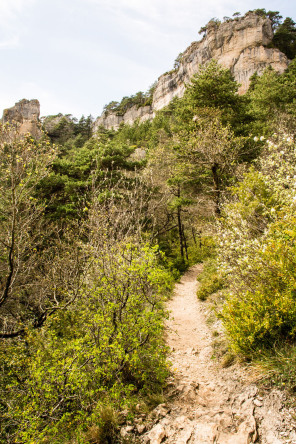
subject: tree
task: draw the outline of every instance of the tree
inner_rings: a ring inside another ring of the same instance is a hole
[[[174,148],[173,141],[165,138],[157,147],[150,151],[147,171],[150,171],[153,178],[153,182],[162,195],[163,199],[162,213],[157,215],[157,237],[158,241],[163,247],[164,243],[168,246],[168,233],[171,232],[178,237],[180,257],[183,262],[185,258],[188,260],[188,249],[184,215],[186,210],[194,201],[190,193],[188,184],[193,179],[186,169],[184,162],[179,162],[178,153]],[[168,254],[168,247],[165,249]]]
[[[80,136],[78,144],[76,139],[76,141],[74,141],[75,146],[80,147],[82,147],[84,143],[92,137],[92,132],[93,118],[90,114],[87,118],[83,114],[79,121],[75,124],[74,130],[74,134],[76,137]]]
[[[250,119],[246,112],[246,98],[238,95],[238,84],[233,77],[229,69],[224,68],[213,60],[205,66],[201,66],[199,72],[193,76],[190,82],[186,87],[184,97],[178,102],[176,114],[180,115],[181,120],[189,125],[192,124],[192,119],[194,115],[198,115],[200,109],[211,108],[215,108],[222,111],[221,116],[223,123],[230,124],[237,134],[241,134],[246,132],[247,125]]]
[[[167,349],[163,340],[163,321],[166,315],[163,303],[172,283],[170,276],[158,263],[159,251],[133,241],[112,243],[103,232],[105,226],[101,226],[98,233],[91,230],[87,247],[89,261],[87,285],[82,288],[79,300],[70,309],[57,311],[42,330],[28,330],[25,341],[10,341],[6,348],[0,346],[1,367],[7,371],[0,373],[0,398],[1,420],[0,439],[4,442],[30,442],[47,441],[56,442],[61,438],[68,441],[74,437],[81,439],[82,431],[92,424],[100,425],[102,407],[110,406],[122,411],[123,407],[134,403],[133,398],[150,391],[154,393],[163,385],[168,373],[166,361]],[[100,442],[115,442],[108,439]]]
[[[222,195],[230,178],[234,171],[235,167],[239,162],[243,152],[243,139],[235,136],[229,126],[223,125],[219,112],[209,109],[205,109],[204,116],[198,115],[193,118],[193,125],[189,131],[185,128],[180,130],[177,137],[178,139],[180,156],[187,165],[191,175],[195,175],[196,179],[196,186],[199,183],[200,192],[204,193],[209,196],[212,201],[214,208],[214,212],[218,217],[221,212]]]
[[[199,72],[193,76],[189,84],[186,88],[185,94],[184,96],[185,102],[191,102],[196,107],[214,107],[222,109],[228,108],[235,105],[238,100],[237,91],[238,93],[238,85],[231,74],[229,69],[224,68],[214,60],[213,60],[205,66],[201,66]]]
[[[267,17],[271,20],[272,26],[273,31],[275,31],[280,25],[283,17],[279,14],[279,11],[268,11],[267,13]]]
[[[177,70],[180,66],[183,59],[183,53],[179,53],[179,54],[176,58],[174,62],[174,69]]]
[[[25,329],[30,327],[37,328],[42,326],[48,316],[66,305],[77,296],[80,277],[77,272],[80,267],[75,244],[69,236],[70,232],[59,233],[56,228],[44,219],[45,204],[37,198],[37,189],[41,180],[48,176],[50,167],[56,156],[56,151],[45,138],[37,143],[29,135],[21,138],[16,128],[1,124],[0,129],[0,240],[2,248],[0,263],[0,338],[10,338],[25,334]]]
[[[268,119],[271,119],[280,107],[283,102],[283,94],[284,92],[281,84],[279,80],[280,77],[278,73],[271,68],[267,68],[261,76],[253,77],[253,82],[250,90],[249,95],[251,99],[251,104],[252,112],[256,112],[256,117],[262,119],[268,124]]]
[[[295,61],[292,61],[287,69],[283,74],[279,74],[271,68],[266,69],[261,76],[255,75],[252,79],[250,89],[247,94],[249,98],[249,111],[253,118],[252,126],[254,134],[268,134],[273,132],[277,125],[277,122],[283,114],[290,114],[291,118],[295,113],[295,92],[296,78]]]
[[[43,124],[43,129],[47,134],[51,141],[54,143],[63,145],[69,139],[73,138],[75,129],[75,121],[70,114],[65,115],[61,114],[48,116],[44,119]]]
[[[253,12],[258,15],[264,18],[269,18],[271,22],[272,26],[273,31],[274,30],[278,27],[281,22],[282,17],[279,13],[279,11],[266,11],[266,9],[265,8],[259,9],[261,8],[251,11],[249,12]]]
[[[111,112],[116,111],[116,110],[118,107],[120,103],[117,101],[111,101],[111,102],[105,105],[103,109],[104,112],[107,113]]]
[[[295,58],[296,52],[296,25],[294,21],[289,17],[287,17],[282,24],[279,25],[273,38],[273,44],[285,54],[291,60]]]

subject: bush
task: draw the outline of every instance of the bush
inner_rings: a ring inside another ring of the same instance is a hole
[[[76,437],[94,424],[99,426],[101,435],[105,437],[104,444],[117,430],[110,411],[126,406],[139,391],[144,394],[158,389],[164,382],[168,373],[166,358],[167,349],[162,339],[163,321],[166,316],[163,303],[172,282],[169,274],[157,264],[157,251],[146,246],[124,243],[104,249],[100,247],[98,253],[90,247],[89,253],[90,259],[87,282],[76,301],[66,310],[57,311],[41,330],[27,330],[26,341],[13,341],[0,349],[0,356],[4,371],[1,375],[0,388],[3,442],[10,442],[12,435],[20,442],[57,442]],[[104,405],[109,405],[111,410],[107,411]]]
[[[296,251],[295,182],[296,151],[293,137],[285,133],[277,135],[266,141],[263,136],[259,139],[266,144],[257,165],[258,170],[251,168],[239,185],[233,189],[234,193],[233,200],[224,207],[224,219],[220,219],[220,249],[218,254],[219,268],[227,277],[229,289],[223,309],[220,314],[234,351],[251,357],[260,350],[269,348],[277,341],[293,340],[296,336]]]
[[[223,279],[222,279],[217,275],[213,275],[209,280],[205,280],[198,289],[197,291],[197,295],[198,299],[202,300],[206,300],[211,294],[215,293],[223,288]]]
[[[197,295],[198,299],[202,300],[206,300],[208,296],[222,289],[224,285],[224,281],[222,277],[217,273],[217,268],[214,260],[209,260],[204,266],[203,272],[197,277],[200,282],[200,286],[197,290]]]
[[[215,240],[210,236],[201,236],[201,237],[197,239],[197,244],[195,245],[191,245],[188,249],[191,264],[194,264],[203,262],[211,258],[215,257],[216,251],[215,252],[216,248]]]
[[[258,349],[271,347],[277,340],[296,337],[296,230],[296,218],[289,208],[279,213],[277,221],[270,225],[268,233],[257,247],[257,254],[249,265],[244,277],[245,282],[249,282],[249,288],[244,287],[241,291],[235,294],[229,294],[221,314],[222,319],[231,341],[232,347],[235,351],[250,355]]]

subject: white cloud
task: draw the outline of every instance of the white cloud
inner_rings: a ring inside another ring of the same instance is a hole
[[[223,18],[223,16],[230,15],[239,10],[245,13],[245,3],[241,0],[208,0],[204,3],[193,0],[149,0],[85,0],[92,7],[96,7],[98,16],[105,16],[114,23],[116,27],[115,34],[121,33],[124,40],[133,40],[135,45],[139,46],[140,43],[154,46],[156,50],[171,51],[175,48],[176,55],[194,40],[200,40],[198,32],[200,28],[206,24],[212,17]],[[122,41],[118,41],[119,49]]]
[[[20,41],[20,37],[25,27],[23,18],[26,12],[30,6],[34,4],[36,0],[0,0],[0,24],[1,28],[0,39],[0,47],[4,48],[7,47],[17,46]]]
[[[153,22],[164,26],[171,26],[176,28],[185,27],[195,27],[197,22],[201,22],[205,19],[210,19],[214,15],[221,18],[227,14],[231,14],[241,8],[243,13],[246,7],[244,1],[230,0],[208,0],[204,3],[198,2],[194,0],[167,0],[86,0],[89,2],[107,10],[113,14],[117,14],[123,20],[127,18],[130,22],[139,20],[140,17],[143,22],[149,23]]]
[[[54,91],[49,87],[42,85],[37,82],[31,81],[33,82],[24,82],[19,84],[19,86],[9,93],[1,93],[1,102],[0,119],[1,117],[1,111],[7,108],[13,107],[15,103],[24,98],[29,100],[38,99],[41,106],[41,116],[43,115],[56,114],[60,112],[65,113],[71,113],[79,117],[81,113],[79,108],[75,105],[75,100],[69,101],[69,98],[63,98],[59,91]]]
[[[20,39],[19,41],[19,36],[15,35],[10,38],[9,39],[0,41],[0,48],[13,47],[18,46]]]
[[[1,21],[14,19],[20,13],[26,8],[35,2],[37,0],[0,0],[0,13]]]

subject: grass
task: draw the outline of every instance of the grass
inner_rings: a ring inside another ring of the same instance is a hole
[[[106,406],[101,408],[100,415],[100,423],[97,425],[92,425],[88,430],[85,437],[87,442],[90,444],[112,444],[118,442],[119,436],[119,426],[116,413],[114,409],[110,406]]]
[[[228,352],[223,356],[223,358],[221,360],[221,364],[222,368],[227,368],[231,366],[235,361],[235,357],[232,353]]]
[[[268,383],[270,385],[274,385],[282,389],[285,389],[294,394],[296,394],[296,343],[284,343],[279,345],[278,345],[271,349],[261,351],[259,355],[253,357],[253,364],[264,374],[263,382]]]

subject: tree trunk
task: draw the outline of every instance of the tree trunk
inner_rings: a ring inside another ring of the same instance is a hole
[[[181,213],[181,209],[179,206],[177,209],[178,227],[179,236],[180,250],[181,257],[184,258],[184,252],[183,235],[182,230]]]
[[[181,210],[181,206],[178,205],[177,210],[178,228],[179,235],[180,251],[181,257],[184,258],[184,251],[183,236],[182,229]],[[181,194],[180,189],[180,185],[178,185],[177,194],[177,196],[179,199]]]
[[[215,212],[217,216],[221,216],[220,203],[221,192],[220,185],[220,181],[218,173],[218,165],[215,163],[211,168],[212,174],[213,176],[214,192]]]
[[[187,241],[185,235],[184,225],[182,223],[182,233],[184,245],[186,258],[188,262],[188,252]]]

